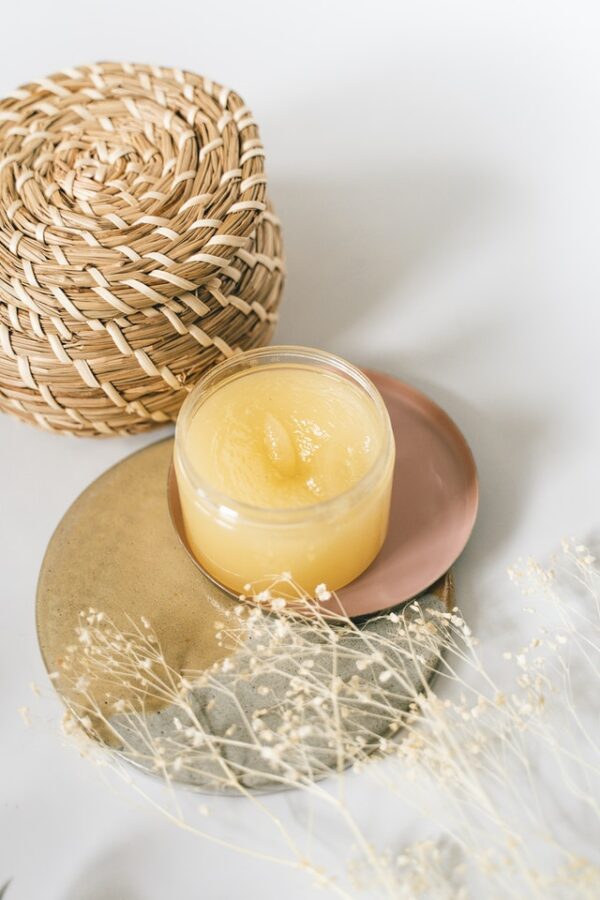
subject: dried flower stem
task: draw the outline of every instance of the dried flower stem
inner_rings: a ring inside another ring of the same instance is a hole
[[[68,726],[108,743],[105,760],[133,790],[180,827],[228,848],[234,845],[187,820],[179,805],[176,786],[183,779],[213,791],[225,791],[245,797],[279,834],[289,855],[282,856],[236,845],[236,849],[266,861],[304,870],[338,897],[353,897],[351,889],[308,857],[284,823],[254,789],[293,787],[336,813],[383,897],[479,895],[483,885],[488,896],[593,897],[600,893],[600,869],[562,841],[539,776],[539,763],[552,768],[556,789],[599,820],[600,747],[580,704],[573,680],[597,676],[600,669],[600,573],[587,549],[566,541],[558,564],[546,569],[530,559],[510,572],[525,594],[543,596],[543,613],[532,618],[533,633],[526,646],[504,653],[513,673],[499,682],[458,609],[411,604],[358,625],[345,616],[337,598],[321,588],[327,611],[315,605],[286,577],[253,591],[254,604],[225,609],[215,637],[230,655],[207,671],[179,673],[168,665],[149,622],[130,622],[126,633],[95,609],[86,611],[59,674],[61,691],[69,698]],[[347,768],[371,776],[373,785],[406,806],[409,801],[439,824],[440,841],[410,844],[400,855],[377,851],[350,809],[347,794]],[[169,803],[156,802],[127,772],[126,760],[159,774],[167,787]],[[169,725],[167,732],[156,727],[158,708]],[[216,727],[215,710],[231,724]],[[319,823],[311,806],[310,828]]]

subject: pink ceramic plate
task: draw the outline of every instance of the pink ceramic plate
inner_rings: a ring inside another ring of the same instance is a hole
[[[464,548],[474,525],[478,503],[478,485],[476,468],[472,454],[461,432],[445,412],[431,400],[414,388],[390,376],[371,371],[366,371],[383,397],[389,412],[396,442],[396,455],[389,532],[381,552],[369,568],[355,581],[338,591],[338,597],[346,613],[352,617],[374,613],[411,599],[433,585],[453,564]],[[185,537],[173,469],[169,474],[169,504],[172,518],[184,546],[191,556]]]
[[[382,395],[389,412],[396,442],[396,459],[388,536],[380,553],[371,566],[355,581],[338,592],[340,600],[348,615],[353,616],[376,612],[412,598],[429,587],[449,569],[465,547],[475,522],[478,504],[478,484],[476,467],[471,451],[458,427],[440,407],[414,388],[388,375],[366,371]]]

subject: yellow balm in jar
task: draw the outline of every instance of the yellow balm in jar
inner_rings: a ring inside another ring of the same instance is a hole
[[[226,361],[207,374],[184,402],[177,424],[174,463],[187,542],[201,566],[217,581],[239,594],[247,583],[263,583],[286,572],[310,594],[321,582],[334,591],[353,580],[370,564],[380,550],[387,530],[394,458],[394,440],[387,411],[377,390],[364,374],[344,360],[323,352],[299,347],[272,347],[252,351]]]

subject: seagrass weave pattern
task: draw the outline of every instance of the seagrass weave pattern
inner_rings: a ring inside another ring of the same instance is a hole
[[[139,65],[104,63],[64,71],[16,90],[0,103],[0,408],[50,430],[84,435],[133,433],[173,419],[188,391],[208,367],[236,351],[267,343],[273,328],[283,280],[279,224],[268,204],[260,134],[251,113],[237,94],[190,72]]]

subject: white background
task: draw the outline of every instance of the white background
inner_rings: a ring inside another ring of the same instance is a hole
[[[478,526],[457,570],[459,598],[475,630],[499,649],[515,641],[520,600],[506,580],[505,569],[520,553],[546,554],[566,532],[588,539],[600,520],[600,416],[598,407],[600,239],[600,8],[594,2],[480,2],[325,2],[179,2],[76,2],[4,2],[1,8],[0,93],[69,65],[106,59],[151,62],[194,70],[236,88],[255,111],[267,149],[271,194],[284,224],[289,275],[277,339],[322,347],[411,381],[441,403],[463,428],[478,461],[483,492]],[[158,436],[104,441],[56,438],[4,417],[0,423],[0,881],[15,876],[6,900],[179,900],[183,898],[303,898],[312,894],[304,876],[236,855],[185,835],[132,803],[128,793],[109,793],[92,767],[64,745],[59,735],[60,707],[52,697],[32,699],[29,682],[46,683],[36,644],[33,606],[37,572],[52,530],[78,493],[109,465]],[[364,785],[357,778],[350,789],[366,820],[386,823],[382,834],[393,842],[411,833],[411,814],[396,803],[374,809]],[[244,841],[264,827],[256,812],[242,801],[217,800],[210,807],[223,835]],[[280,796],[268,801],[285,822],[294,815],[294,798]],[[24,729],[16,708],[31,705],[34,725]]]

